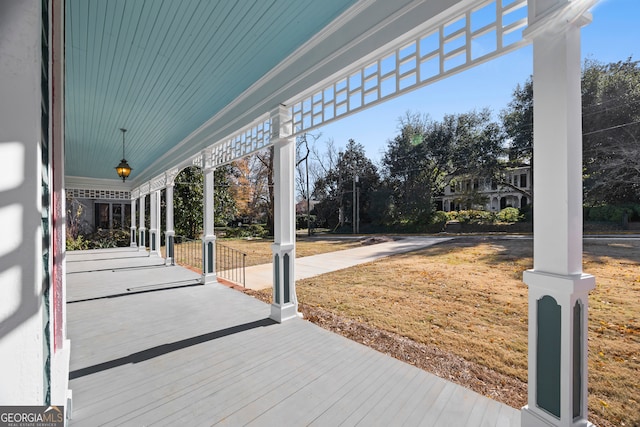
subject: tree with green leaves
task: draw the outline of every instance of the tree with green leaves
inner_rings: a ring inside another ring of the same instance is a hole
[[[354,223],[353,213],[354,187],[359,194],[359,204],[360,222],[369,224],[373,219],[370,214],[370,207],[373,193],[377,189],[380,180],[377,168],[365,154],[364,146],[350,139],[344,151],[339,151],[335,167],[329,169],[325,176],[318,179],[314,187],[314,195],[323,201],[315,207],[319,219],[331,227],[344,226],[347,222]]]
[[[443,127],[438,126],[426,116],[407,113],[405,117],[399,118],[399,127],[400,133],[392,140],[388,141],[387,149],[382,159],[385,187],[389,189],[390,198],[388,208],[388,217],[393,222],[408,221],[412,223],[428,221],[432,212],[432,198],[438,187],[438,181],[442,181],[446,175],[446,169],[449,158],[449,146],[451,138]]]
[[[234,172],[232,165],[229,164],[217,167],[214,173],[214,220],[216,226],[225,226],[234,220],[237,214],[237,208],[235,200],[231,193],[231,178]]]
[[[390,216],[396,221],[408,221],[414,223],[428,223],[433,212],[433,197],[442,192],[445,186],[456,176],[465,176],[477,179],[492,176],[499,168],[499,162],[503,152],[501,127],[492,120],[490,110],[484,109],[467,113],[446,115],[441,122],[431,120],[427,117],[409,113],[400,120],[400,134],[388,143],[388,148],[383,159],[385,182],[391,193]]]
[[[501,113],[502,124],[506,135],[509,141],[508,148],[508,155],[511,162],[528,164],[532,161],[533,149],[533,82],[530,76],[522,86],[518,84],[512,94],[512,99],[507,106]]]
[[[637,203],[640,198],[640,70],[639,61],[628,60],[605,64],[594,61],[585,61],[582,79],[583,152],[583,161],[585,200],[588,204],[595,205],[604,203],[616,205],[633,202]]]
[[[195,239],[200,237],[202,231],[203,217],[203,175],[200,168],[193,166],[184,169],[176,176],[174,191],[174,223],[176,235],[184,236],[191,239]]]
[[[628,60],[605,64],[591,60],[584,62],[581,81],[582,97],[584,198],[586,204],[595,205],[604,203],[618,204],[638,201],[640,197],[640,73],[639,61]],[[509,157],[511,161],[529,163],[533,168],[533,83],[530,77],[523,86],[518,85],[513,93],[513,98],[501,115],[504,129],[509,141]]]
[[[204,180],[202,170],[197,167],[193,166],[184,169],[176,176],[174,191],[174,221],[176,234],[193,239],[199,238],[202,232],[203,222],[203,186]],[[225,225],[235,217],[236,213],[235,202],[229,191],[230,184],[228,178],[231,173],[231,166],[226,165],[216,168],[214,175],[214,218],[217,225]]]

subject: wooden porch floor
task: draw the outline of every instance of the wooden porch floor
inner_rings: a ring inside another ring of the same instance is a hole
[[[269,320],[270,306],[222,285],[194,285],[199,275],[180,267],[164,267],[158,258],[150,258],[130,249],[68,253],[67,299],[68,335],[72,344],[70,384],[73,394],[72,426],[119,425],[159,425],[352,426],[520,426],[520,411],[497,402],[299,319],[277,324]]]

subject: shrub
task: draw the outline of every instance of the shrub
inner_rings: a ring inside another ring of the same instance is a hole
[[[636,204],[629,204],[625,205],[621,205],[617,206],[613,205],[604,205],[585,208],[584,218],[593,221],[616,222],[622,222],[625,214],[627,215],[628,219],[632,219],[635,217],[640,216],[640,205]]]
[[[257,224],[252,224],[248,226],[230,227],[226,230],[225,237],[232,238],[242,238],[251,237],[262,238],[268,236],[268,231],[263,225]]]
[[[258,237],[262,238],[268,236],[268,231],[263,225],[259,224],[251,224],[248,228],[251,235],[251,237]]]
[[[516,208],[510,207],[501,210],[497,215],[497,219],[502,222],[511,222],[509,223],[518,222],[521,218],[520,211]]]
[[[306,229],[308,224],[307,221],[307,215],[297,215],[296,218],[296,229]],[[316,219],[316,215],[311,214],[310,217],[311,227],[313,228],[315,227]]]
[[[89,244],[89,249],[98,249],[120,247],[124,247],[129,246],[130,242],[129,238],[130,236],[129,231],[119,230],[114,230],[112,231],[99,229],[98,231],[86,237]]]
[[[89,249],[89,242],[84,239],[82,235],[78,235],[75,239],[70,236],[67,237],[66,242],[66,250],[70,251],[79,250],[84,250]]]
[[[440,224],[444,225],[449,219],[447,212],[441,211],[435,211],[432,216],[430,223],[433,224]]]
[[[452,211],[447,213],[448,220],[458,221],[462,223],[494,223],[496,218],[495,214],[489,211],[479,210],[462,210],[460,211]]]

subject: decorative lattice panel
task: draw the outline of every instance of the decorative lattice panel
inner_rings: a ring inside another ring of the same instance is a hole
[[[527,0],[497,0],[488,2],[480,2],[443,24],[426,29],[412,39],[401,41],[371,62],[347,72],[342,77],[330,82],[321,89],[305,94],[289,103],[291,120],[294,134],[299,134],[385,100],[421,87],[515,49],[529,43],[522,38],[522,31],[527,24]]]
[[[271,142],[271,119],[266,119],[252,125],[232,136],[216,144],[211,147],[211,165],[214,167],[222,165],[241,158],[269,146]]]
[[[73,198],[99,199],[120,200],[131,200],[131,194],[129,191],[109,190],[82,189],[76,188],[72,188],[70,189],[66,189],[66,193]]]

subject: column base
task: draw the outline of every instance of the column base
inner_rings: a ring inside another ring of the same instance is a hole
[[[201,278],[201,283],[205,285],[210,284],[217,283],[217,276],[215,273],[211,273],[209,274],[203,274]]]
[[[203,248],[202,252],[203,256],[203,268],[202,283],[206,284],[217,283],[216,267],[215,269],[216,256],[215,252],[216,246],[216,235],[207,235],[203,237]]]
[[[562,426],[561,421],[545,413],[538,409],[531,409],[528,405],[521,408],[521,427],[558,427]],[[584,419],[577,419],[570,422],[566,427],[596,427],[595,425]]]
[[[140,227],[139,232],[138,251],[146,251],[146,229]]]
[[[137,235],[137,230],[135,227],[131,227],[130,230],[130,247],[133,248],[137,248],[137,243],[136,239]]]
[[[172,230],[170,230],[165,233],[165,250],[166,252],[165,265],[175,265],[174,254],[174,240],[175,232]]]
[[[595,278],[587,274],[562,275],[534,270],[526,270],[523,275],[523,280],[528,286],[529,317],[528,322],[528,405],[521,410],[521,423],[522,427],[543,426],[570,427],[585,427],[593,425],[586,420],[588,395],[587,388],[588,377],[587,368],[588,292],[595,287]]]
[[[150,229],[149,232],[149,236],[150,242],[149,240],[150,250],[150,256],[161,256],[160,247],[160,241],[159,230],[157,229]]]
[[[302,313],[298,312],[295,304],[285,304],[284,306],[280,306],[276,304],[271,304],[271,313],[270,318],[275,321],[279,323],[298,317],[301,318],[303,317]]]

